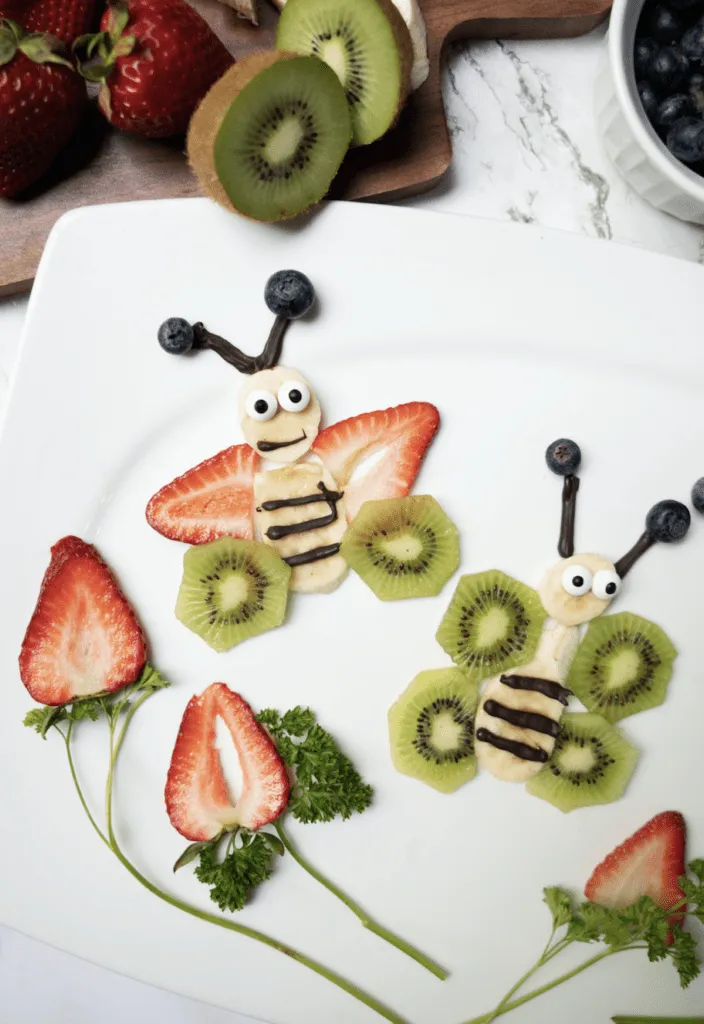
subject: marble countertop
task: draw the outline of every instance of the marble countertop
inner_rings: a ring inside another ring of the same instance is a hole
[[[684,224],[650,207],[625,184],[608,160],[597,134],[593,109],[593,94],[597,65],[604,49],[604,28],[580,39],[548,42],[480,42],[458,45],[451,51],[445,73],[445,99],[454,145],[454,163],[446,181],[432,194],[405,202],[409,206],[543,226],[638,246],[704,264],[704,228]],[[93,1024],[98,1004],[101,1024],[129,1020],[133,1024],[167,1020],[172,1024],[250,1024],[243,1018],[184,1000],[115,976],[0,928],[0,989],[3,993],[3,1018],[9,1024]],[[26,308],[26,298],[0,300],[0,417],[3,411]]]

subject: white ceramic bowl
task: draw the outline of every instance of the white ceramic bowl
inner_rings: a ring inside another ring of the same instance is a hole
[[[629,184],[652,205],[686,221],[704,225],[704,179],[690,170],[671,155],[648,121],[637,94],[633,58],[635,33],[644,0],[615,0],[612,11],[606,52],[603,57],[597,80],[596,101],[597,122],[608,154]]]

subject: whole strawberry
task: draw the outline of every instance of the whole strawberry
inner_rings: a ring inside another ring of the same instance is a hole
[[[110,5],[101,22],[101,33],[77,40],[76,49],[83,59],[79,69],[88,80],[102,82],[98,98],[100,107],[109,121],[121,130],[142,136],[156,138],[183,134],[196,107],[212,85],[234,62],[227,50],[196,11],[182,0],[118,0]]]
[[[28,32],[37,33],[47,33],[69,45],[80,35],[87,33],[92,29],[97,0],[0,0],[0,16],[11,20],[17,23]]]
[[[0,197],[14,196],[31,185],[42,176],[76,129],[86,98],[85,84],[66,59],[60,55],[58,41],[36,33],[27,34],[14,22],[5,19],[0,22]]]

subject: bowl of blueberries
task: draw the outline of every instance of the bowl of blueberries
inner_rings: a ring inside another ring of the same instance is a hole
[[[597,83],[597,116],[607,152],[626,179],[647,200],[657,207],[684,220],[704,224],[704,0],[615,0],[610,21],[607,57]]]

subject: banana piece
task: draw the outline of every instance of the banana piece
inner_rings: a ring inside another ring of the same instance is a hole
[[[483,727],[497,735],[543,749],[550,756],[556,742],[551,736],[518,727],[488,714],[483,708],[487,700],[495,700],[507,707],[541,714],[558,722],[565,708],[560,702],[535,691],[513,689],[501,683],[499,676],[488,679],[481,697],[476,717],[475,731]],[[546,679],[563,684],[579,641],[579,628],[566,627],[549,620],[545,625],[535,657],[529,664],[512,669],[507,675],[516,674]],[[476,753],[480,765],[502,781],[525,782],[544,768],[544,763],[524,760],[485,742],[476,742]]]
[[[283,466],[256,474],[254,481],[256,527],[262,541],[272,545],[283,559],[320,547],[340,543],[346,528],[344,498],[336,503],[337,519],[327,526],[292,534],[278,540],[267,537],[269,527],[285,526],[323,517],[330,512],[329,505],[324,501],[266,511],[261,508],[264,502],[291,499],[316,494],[321,480],[330,491],[339,491],[336,482],[320,463],[309,462]],[[337,587],[346,574],[347,566],[341,555],[337,554],[314,562],[292,567],[290,590],[297,592],[329,592]]]
[[[411,88],[413,92],[420,87],[429,76],[429,65],[426,27],[418,0],[392,0],[403,18],[409,30],[411,38],[413,53],[413,62],[411,72]],[[277,10],[282,10],[287,0],[271,0]]]

